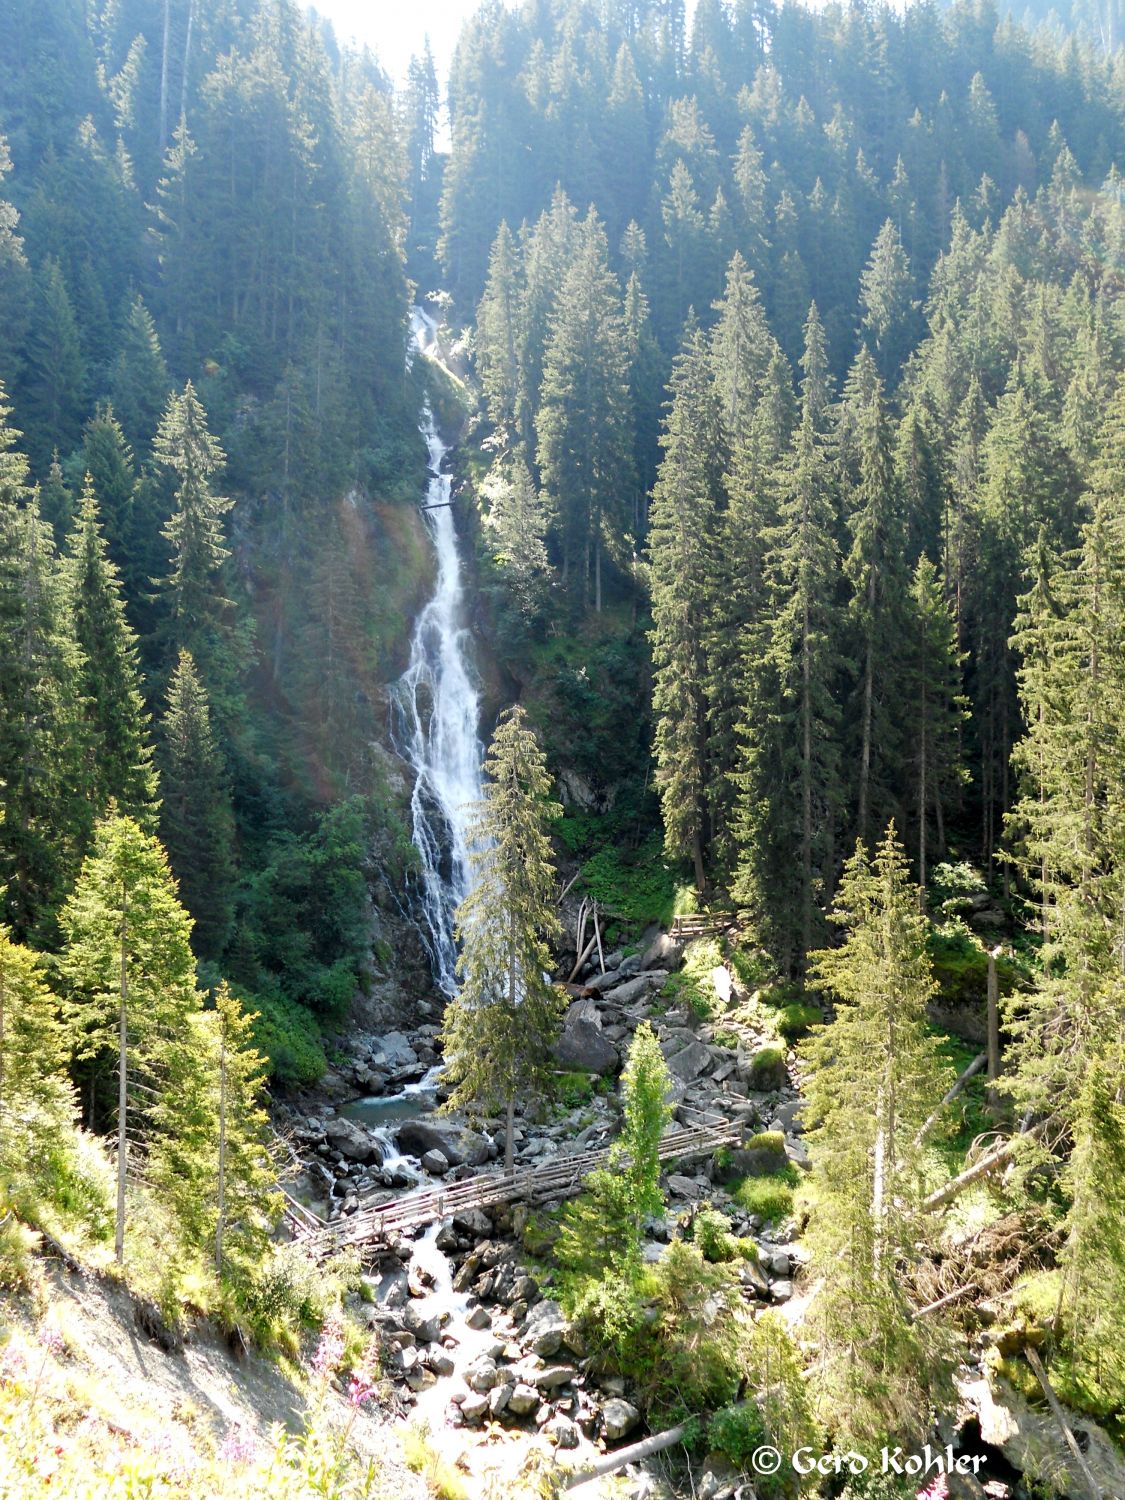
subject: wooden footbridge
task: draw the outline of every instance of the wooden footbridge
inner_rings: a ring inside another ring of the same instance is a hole
[[[484,1170],[449,1184],[423,1188],[386,1200],[361,1206],[355,1214],[326,1225],[304,1208],[286,1215],[293,1233],[319,1260],[345,1248],[362,1248],[460,1213],[519,1200],[530,1202],[573,1195],[591,1172],[608,1164],[610,1147],[551,1159],[510,1173],[500,1169]],[[659,1152],[661,1161],[688,1159],[711,1154],[722,1146],[737,1143],[743,1136],[743,1124],[724,1122],[669,1131],[661,1140]]]

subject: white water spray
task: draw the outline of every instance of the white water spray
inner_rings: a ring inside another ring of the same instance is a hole
[[[450,475],[441,471],[447,450],[427,408],[421,428],[428,449],[430,470],[425,515],[434,544],[438,568],[435,592],[415,622],[409,668],[394,687],[397,748],[416,773],[412,802],[413,839],[421,858],[420,902],[426,939],[437,983],[448,997],[457,993],[454,913],[469,889],[467,830],[473,804],[480,799],[482,748],[479,737],[480,701],[476,678],[468,655],[469,637],[464,621],[464,589],[452,508]],[[416,306],[411,321],[414,350],[421,355],[435,358],[436,324],[428,314]]]

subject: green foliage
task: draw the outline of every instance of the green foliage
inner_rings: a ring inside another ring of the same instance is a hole
[[[824,1012],[817,1007],[799,1003],[791,1003],[780,1008],[776,1020],[777,1030],[787,1041],[791,1041],[808,1033],[811,1027],[824,1021]]]
[[[728,1190],[733,1200],[749,1214],[758,1215],[766,1224],[777,1224],[792,1216],[794,1203],[794,1190],[800,1179],[798,1169],[790,1164],[779,1173],[760,1176],[747,1176],[729,1183]]]
[[[759,1092],[776,1090],[785,1075],[785,1051],[781,1046],[768,1045],[758,1049],[752,1056],[747,1084],[751,1091]]]
[[[729,1220],[724,1213],[705,1204],[699,1207],[693,1216],[691,1226],[691,1238],[708,1263],[723,1263],[738,1260],[757,1261],[757,1246],[753,1240],[740,1238],[731,1233]]]
[[[652,836],[633,853],[615,846],[602,848],[583,863],[580,881],[583,889],[597,901],[602,909],[639,928],[655,923],[666,926],[671,921],[675,896],[675,878],[662,858],[658,837]],[[564,825],[574,820],[563,819]]]
[[[271,1077],[282,1089],[297,1089],[314,1085],[326,1071],[327,1063],[320,1030],[314,1015],[302,1005],[277,992],[254,995],[251,1007],[257,1012],[254,1028],[255,1043],[267,1058]]]

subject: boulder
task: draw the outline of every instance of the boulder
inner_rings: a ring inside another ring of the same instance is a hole
[[[784,1087],[789,1080],[784,1053],[780,1047],[771,1044],[761,1048],[746,1061],[739,1064],[739,1076],[744,1078],[752,1091],[764,1093],[774,1092]]]
[[[495,1418],[506,1409],[509,1403],[514,1387],[512,1383],[506,1382],[496,1386],[489,1394],[488,1401],[490,1415]]]
[[[701,1042],[694,1040],[687,1045],[667,1058],[667,1065],[671,1074],[685,1083],[693,1081],[707,1072],[713,1061],[710,1049]]]
[[[635,977],[615,987],[608,993],[614,1004],[628,1006],[645,997],[651,992],[660,988],[668,976],[667,971],[661,969],[641,972]]]
[[[671,970],[678,968],[682,959],[684,944],[663,932],[650,945],[642,956],[642,967],[647,970],[660,968]]]
[[[392,1074],[417,1065],[419,1060],[417,1054],[406,1036],[400,1032],[392,1031],[376,1041],[371,1051],[371,1062],[373,1066],[386,1068]]]
[[[623,982],[627,976],[623,976],[619,969],[613,968],[602,974],[597,974],[586,982],[586,988],[600,994]]]
[[[450,1166],[459,1166],[467,1163],[472,1166],[480,1166],[489,1159],[488,1143],[483,1137],[465,1128],[452,1124],[437,1126],[425,1120],[414,1120],[401,1123],[397,1133],[397,1141],[400,1151],[421,1157],[430,1150],[440,1151]]]
[[[723,1455],[712,1451],[704,1458],[701,1474],[694,1490],[700,1500],[725,1500],[735,1494],[735,1488],[741,1477],[740,1472],[732,1462]]]
[[[554,1049],[555,1060],[559,1067],[567,1071],[584,1072],[606,1075],[616,1072],[620,1066],[620,1057],[616,1047],[604,1036],[598,1023],[588,1011],[582,1011],[576,1014],[577,1008],[573,1006]]]
[[[567,1321],[558,1302],[545,1298],[535,1306],[529,1315],[523,1334],[523,1341],[534,1354],[547,1358],[557,1354],[565,1341],[567,1330]]]
[[[639,1411],[632,1405],[623,1399],[615,1397],[607,1401],[603,1408],[602,1417],[606,1439],[610,1441],[617,1441],[626,1436],[640,1421]]]
[[[538,1391],[532,1386],[522,1382],[513,1386],[508,1402],[508,1409],[518,1416],[525,1416],[538,1409],[540,1402]]]
[[[572,1420],[561,1413],[557,1413],[542,1428],[544,1436],[558,1449],[565,1450],[577,1448],[580,1440],[578,1428]]]
[[[490,1325],[490,1320],[487,1310],[482,1306],[478,1304],[467,1315],[465,1320],[468,1327],[474,1330],[482,1330]]]
[[[467,1423],[474,1424],[481,1421],[489,1407],[489,1396],[479,1393],[470,1393],[460,1402],[460,1407],[463,1418]]]
[[[535,1384],[539,1390],[552,1390],[562,1385],[571,1383],[576,1376],[577,1372],[574,1366],[561,1364],[546,1367],[536,1372],[533,1377]]]
[[[444,1153],[435,1147],[424,1153],[421,1158],[421,1166],[428,1173],[439,1176],[444,1175],[449,1169],[450,1164]]]
[[[478,1208],[470,1208],[455,1214],[453,1222],[457,1229],[477,1240],[486,1238],[492,1233],[492,1223],[487,1213]]]
[[[500,1381],[495,1361],[488,1356],[481,1356],[470,1364],[465,1371],[464,1378],[471,1391],[484,1395],[491,1391]]]
[[[362,1164],[382,1165],[383,1153],[381,1145],[361,1126],[355,1122],[341,1117],[334,1117],[328,1121],[325,1127],[325,1135],[332,1147],[347,1159]]]

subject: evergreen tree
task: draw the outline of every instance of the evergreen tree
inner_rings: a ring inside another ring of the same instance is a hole
[[[501,224],[490,256],[488,279],[477,312],[476,358],[490,419],[495,426],[515,432],[521,431],[526,424],[519,422],[520,378],[518,351],[520,305],[519,267],[516,246],[507,224]]]
[[[489,504],[487,523],[493,535],[494,557],[504,571],[517,607],[524,616],[532,618],[541,610],[550,581],[550,567],[546,544],[547,526],[546,508],[523,458],[517,455],[504,473],[493,472],[483,489]]]
[[[217,621],[227,604],[217,577],[227,556],[222,519],[233,503],[212,493],[209,481],[226,460],[221,447],[208,431],[206,415],[189,381],[182,394],[172,393],[162,417],[154,445],[154,458],[176,476],[175,510],[164,532],[171,549],[171,572],[166,584],[174,641],[178,649],[191,651],[209,675],[217,670],[218,632]]]
[[[13,942],[8,932],[0,927],[0,1168],[9,1179],[23,1176],[33,1164],[49,1157],[54,1145],[49,1137],[70,1123],[74,1111],[73,1092],[65,1073],[65,1040],[57,1000],[47,985],[42,957]]]
[[[809,1238],[816,1269],[823,1278],[815,1315],[819,1330],[821,1388],[834,1426],[856,1434],[872,1430],[919,1437],[947,1371],[936,1355],[932,1323],[912,1320],[903,1290],[903,1268],[920,1253],[917,1213],[924,1193],[918,1132],[940,1103],[946,1082],[935,1039],[927,1026],[926,1005],[936,988],[926,950],[926,924],[892,823],[872,859],[861,843],[846,866],[837,897],[843,944],[813,955],[810,973],[836,1004],[836,1021],[816,1032],[804,1051],[812,1070],[806,1088],[809,1145],[817,1207]]]
[[[704,855],[709,836],[708,800],[713,774],[708,748],[707,647],[711,614],[716,519],[721,487],[723,448],[719,398],[710,375],[709,353],[702,333],[691,330],[673,368],[668,416],[661,443],[664,453],[652,502],[649,539],[653,622],[651,637],[654,665],[653,707],[656,718],[655,755],[667,850],[672,859],[691,859],[698,888],[705,885]]]
[[[603,553],[619,553],[622,529],[621,501],[629,489],[633,436],[631,429],[627,358],[619,289],[607,263],[607,249],[603,227],[592,216],[584,222],[575,256],[564,280],[545,355],[541,401],[536,421],[539,465],[543,488],[561,525],[564,581],[580,585],[584,598],[589,595],[592,574],[594,608],[600,612],[603,598]]]
[[[161,727],[160,767],[161,795],[160,832],[178,882],[181,900],[193,919],[195,949],[201,958],[220,959],[229,939],[233,917],[234,825],[222,756],[212,733],[209,699],[190,653],[181,651],[169,685],[167,707]]]
[[[548,1088],[552,1069],[551,1049],[559,1031],[565,1001],[544,976],[549,964],[547,941],[561,932],[555,901],[555,878],[548,828],[562,810],[551,799],[551,783],[545,759],[523,709],[518,706],[503,714],[486,757],[484,795],[470,831],[473,886],[456,915],[462,951],[458,966],[462,989],[445,1012],[443,1039],[448,1074],[455,1086],[448,1102],[452,1108],[473,1102],[484,1108],[502,1107],[506,1112],[506,1169],[513,1170],[515,1104],[518,1100],[537,1101]]]
[[[147,827],[154,819],[156,784],[148,735],[148,721],[140,689],[136,640],[126,621],[118,573],[110,558],[101,528],[97,494],[89,478],[84,489],[69,558],[71,616],[80,653],[78,692],[85,710],[87,729],[85,740],[87,794],[98,817],[112,804]]]
[[[889,218],[884,224],[873,245],[870,258],[861,278],[860,303],[863,315],[862,326],[871,338],[883,378],[889,382],[900,367],[905,351],[909,347],[907,326],[911,312],[910,295],[912,283],[909,261],[903,248],[899,228]]]
[[[192,1250],[210,1252],[217,1275],[247,1284],[267,1250],[280,1202],[269,1146],[271,1136],[269,1120],[264,1104],[265,1064],[254,1045],[253,1026],[256,1017],[245,1012],[224,981],[214,995],[214,1009],[194,1012],[169,1056],[169,1084],[155,1111],[156,1126],[151,1165],[152,1182],[171,1209],[184,1241]]]
[[[50,528],[40,518],[35,496],[22,489],[23,465],[8,445],[12,439],[3,427],[5,411],[0,405],[0,639],[0,881],[8,923],[19,939],[50,936],[55,911],[71,878],[90,813],[81,781],[83,704],[81,698],[81,664],[66,587]]]
[[[118,352],[110,374],[110,395],[113,411],[133,452],[142,456],[150,450],[171,388],[171,382],[153,320],[142,298],[137,296],[131,302],[122,328]]]
[[[89,480],[97,497],[100,519],[112,561],[130,602],[140,599],[151,586],[151,580],[138,571],[148,551],[148,541],[142,536],[135,510],[136,477],[132,453],[111,407],[100,404],[85,430],[81,459],[82,472]]]
[[[910,764],[917,835],[918,886],[924,892],[929,869],[928,851],[945,852],[945,814],[952,794],[965,777],[960,754],[962,720],[965,716],[954,622],[935,566],[923,556],[915,569],[910,599],[911,636],[906,679],[912,725]],[[934,840],[927,839],[932,816]]]
[[[87,372],[72,301],[59,260],[49,256],[36,272],[34,310],[29,333],[21,407],[30,437],[29,448],[38,473],[46,472],[53,450],[69,453],[79,441],[86,400]]]
[[[115,1257],[122,1264],[126,1221],[126,1187],[131,1141],[146,1144],[152,1129],[153,1101],[167,1081],[169,1047],[180,1039],[197,1002],[190,938],[191,921],[180,905],[166,856],[158,843],[128,817],[110,816],[98,826],[95,841],[60,917],[65,943],[59,962],[68,986],[73,1008],[74,1051],[79,1058],[111,1057],[117,1070],[117,1182]]]

